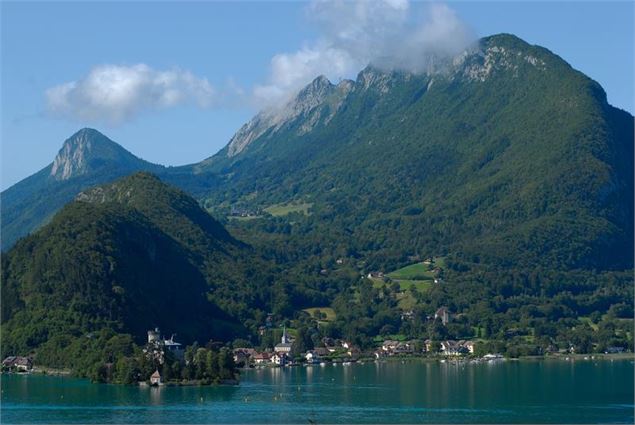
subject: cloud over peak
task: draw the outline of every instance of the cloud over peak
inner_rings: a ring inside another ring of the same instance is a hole
[[[384,70],[427,71],[438,57],[455,55],[467,47],[475,38],[472,32],[450,7],[441,3],[412,3],[408,0],[312,0],[306,7],[306,20],[316,26],[318,37],[307,41],[296,51],[276,53],[270,60],[266,81],[245,90],[231,79],[218,91],[205,79],[184,70],[156,70],[144,64],[130,65],[104,65],[93,68],[82,78],[55,86],[45,91],[48,110],[55,116],[90,122],[121,124],[149,110],[156,110],[187,104],[203,108],[210,107],[255,106],[260,109],[281,106],[319,75],[324,75],[332,81],[353,77],[369,64]]]
[[[215,99],[215,91],[207,79],[198,77],[187,71],[177,69],[164,71],[155,70],[143,63],[130,66],[114,65],[104,65],[93,68],[88,74],[79,80],[67,82],[50,88],[45,92],[48,109],[52,114],[68,118],[117,124],[131,119],[146,110],[166,108],[183,104],[191,104],[201,107],[209,107]]]
[[[429,3],[412,6],[408,0],[349,1],[345,0],[313,0],[307,8],[307,17],[318,26],[320,37],[295,52],[277,54],[271,60],[269,77],[266,83],[254,88],[254,100],[265,106],[284,101],[317,76],[323,74],[333,80],[352,77],[368,64],[390,70],[396,69],[414,72],[427,71],[432,58],[457,54],[471,43],[475,38],[474,34],[449,6],[439,3]]]

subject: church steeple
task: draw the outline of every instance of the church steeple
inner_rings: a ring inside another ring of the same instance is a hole
[[[285,344],[290,342],[286,332],[286,324],[283,329],[283,335],[282,333],[281,343]]]

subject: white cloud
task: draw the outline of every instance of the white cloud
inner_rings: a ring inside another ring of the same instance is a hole
[[[314,78],[322,74],[333,80],[352,77],[369,63],[384,69],[400,69],[415,72],[426,70],[431,58],[458,53],[474,40],[473,33],[448,5],[436,3],[427,3],[418,8],[412,7],[408,0],[379,0],[375,1],[361,0],[313,0],[307,8],[307,17],[317,25],[320,33],[319,39],[295,52],[277,54],[271,60],[269,76],[266,83],[255,87],[253,93],[255,101],[261,106],[273,105],[286,100]]]
[[[266,105],[275,104],[293,94],[317,76],[322,74],[328,75],[332,78],[342,78],[360,68],[360,63],[345,50],[330,47],[317,46],[313,47],[306,47],[292,54],[277,54],[271,60],[270,78],[266,85],[257,85],[253,92],[256,103],[260,105]]]
[[[313,0],[306,6],[306,19],[315,25],[319,36],[294,52],[284,52],[274,55],[270,62],[268,76],[264,82],[246,90],[230,78],[218,91],[207,80],[182,70],[155,70],[144,64],[129,66],[105,65],[94,68],[83,78],[50,88],[46,93],[48,108],[54,115],[86,121],[96,121],[114,124],[122,123],[148,110],[167,108],[183,104],[191,104],[201,107],[230,107],[250,105],[262,108],[280,105],[319,75],[325,75],[332,81],[351,78],[369,64],[385,69],[399,69],[417,72],[426,70],[434,57],[457,54],[475,39],[472,32],[448,5],[437,3],[412,3],[408,0]]]
[[[207,79],[197,77],[188,71],[179,70],[157,71],[144,64],[130,66],[106,65],[95,67],[85,77],[50,88],[45,92],[49,111],[56,115],[76,119],[117,124],[133,118],[140,113],[147,110],[167,108],[182,104],[191,104],[201,107],[209,107],[215,99],[215,91]]]

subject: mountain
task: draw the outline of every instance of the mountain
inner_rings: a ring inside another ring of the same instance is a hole
[[[508,267],[564,269],[621,269],[633,267],[633,116],[609,105],[602,87],[545,48],[533,46],[509,33],[486,37],[456,57],[433,61],[425,72],[413,73],[368,66],[354,79],[333,84],[321,75],[285,105],[261,112],[243,126],[221,151],[198,164],[164,169],[126,155],[105,154],[97,149],[92,161],[82,160],[86,151],[67,141],[55,163],[2,193],[3,249],[48,219],[52,213],[90,184],[104,183],[135,168],[149,169],[189,193],[218,217],[229,215],[232,209],[255,211],[305,211],[277,218],[265,213],[259,220],[228,221],[231,231],[279,258],[307,261],[315,268],[345,255],[363,260],[366,268],[390,269],[406,262],[409,255],[451,254],[462,261]],[[103,142],[106,138],[91,130],[82,130]]]
[[[2,192],[1,196],[2,234],[2,249],[5,250],[10,247],[21,237],[33,231],[47,221],[63,206],[74,198],[79,191],[94,185],[108,182],[136,171],[142,170],[156,172],[161,171],[164,167],[143,160],[135,156],[96,130],[84,128],[67,139],[52,163],[35,174],[23,180]]]
[[[320,76],[283,108],[260,114],[240,129],[227,146],[217,154],[197,165],[198,169],[218,174],[224,181],[204,198],[209,206],[238,205],[255,210],[282,205],[311,204],[308,216],[292,219],[306,230],[298,239],[298,249],[303,249],[301,238],[325,248],[332,257],[345,254],[367,259],[370,267],[387,268],[405,260],[410,253],[439,254],[452,253],[466,261],[491,263],[506,267],[584,268],[589,269],[633,268],[633,116],[608,104],[603,88],[547,49],[529,44],[512,35],[503,34],[482,39],[478,45],[422,74],[367,67],[353,80],[334,85]],[[248,227],[257,241],[272,233],[256,223],[234,223],[235,227]]]
[[[535,354],[554,347],[599,350],[617,343],[632,348],[632,334],[626,328],[633,313],[633,116],[610,105],[601,86],[543,47],[531,45],[509,34],[484,38],[457,57],[434,61],[426,72],[414,73],[368,66],[354,79],[335,84],[320,76],[282,107],[261,112],[243,126],[220,152],[194,165],[166,168],[132,160],[92,131],[87,134],[101,140],[104,150],[72,143],[51,166],[2,193],[3,236],[15,238],[42,225],[65,201],[74,199],[43,227],[17,242],[2,258],[2,351],[20,355],[37,348],[38,360],[55,358],[107,328],[141,339],[146,328],[158,325],[181,336],[183,341],[251,337],[254,343],[270,347],[275,333],[260,328],[289,318],[302,342],[326,336],[350,340],[371,350],[374,336],[400,334],[424,340],[487,338],[490,352]],[[416,265],[423,272],[416,278],[384,283],[359,277],[381,270],[389,281],[395,270],[431,256],[439,267]],[[300,310],[331,308],[335,314],[316,329],[313,319]],[[426,319],[444,306],[457,317],[447,326]],[[113,182],[115,173],[131,172],[134,167],[152,167],[156,175],[140,172]],[[440,284],[418,277],[434,274],[442,279]]]
[[[267,267],[249,247],[233,238],[220,224],[199,207],[197,202],[183,192],[167,185],[151,174],[137,173],[109,184],[83,191],[45,226],[17,243],[2,259],[2,318],[3,352],[26,353],[39,348],[38,353],[47,353],[73,341],[106,328],[131,335],[142,342],[147,330],[159,325],[165,332],[176,333],[182,342],[207,341],[211,338],[226,339],[244,332],[245,308],[268,305],[258,296],[267,288]]]

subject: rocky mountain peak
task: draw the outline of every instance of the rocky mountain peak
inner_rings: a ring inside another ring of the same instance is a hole
[[[318,101],[331,91],[334,86],[324,75],[321,75],[316,78],[309,84],[302,89],[298,94],[295,99],[295,104],[303,101]]]
[[[305,87],[293,98],[282,106],[272,107],[262,111],[246,124],[233,136],[228,145],[227,153],[229,157],[237,155],[255,140],[266,133],[273,134],[286,125],[302,117],[304,122],[298,131],[304,133],[310,131],[322,118],[327,121],[335,114],[345,96],[352,90],[353,85],[347,80],[337,85],[332,84],[325,76],[320,75]],[[329,106],[329,112],[325,115],[320,111],[321,106]]]
[[[128,165],[134,163],[142,163],[143,161],[139,159],[111,140],[98,131],[90,128],[85,128],[80,130],[66,140],[55,158],[51,169],[50,176],[56,180],[67,180],[77,176],[86,174],[91,170],[95,169],[107,162],[111,162],[115,161],[122,165]]]
[[[54,160],[50,175],[57,180],[66,180],[76,175],[84,174],[88,167],[88,163],[94,149],[95,141],[102,135],[94,129],[83,128],[66,140]]]

